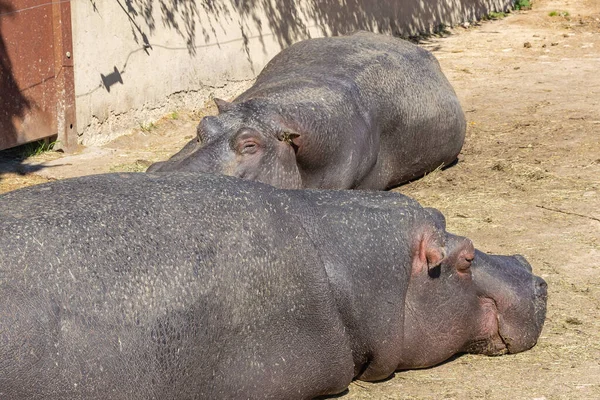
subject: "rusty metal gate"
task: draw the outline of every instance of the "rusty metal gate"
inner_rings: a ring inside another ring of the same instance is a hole
[[[58,135],[61,147],[68,149],[75,144],[76,138],[71,19],[70,0],[0,0],[0,150],[54,135]]]

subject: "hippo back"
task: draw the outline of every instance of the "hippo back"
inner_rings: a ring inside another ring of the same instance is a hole
[[[287,206],[283,197],[276,202],[269,195],[275,188],[232,178],[204,176],[157,177],[149,174],[111,174],[56,182],[6,194],[0,197],[0,355],[0,393],[10,399],[38,398],[42,399],[171,399],[256,397],[303,398],[297,395],[311,381],[309,396],[342,391],[353,375],[349,346],[329,290],[327,276],[310,240],[291,214],[275,211]],[[332,372],[326,373],[318,368],[297,370],[308,359]],[[304,378],[290,381],[290,376],[301,372]]]
[[[270,99],[293,119],[303,121],[315,132],[327,132],[328,140],[363,143],[355,156],[369,160],[373,164],[353,166],[359,171],[365,171],[360,180],[351,184],[352,188],[380,189],[388,188],[417,177],[442,165],[448,165],[455,160],[461,149],[465,138],[466,122],[460,103],[453,88],[443,73],[437,60],[430,52],[405,40],[390,36],[360,31],[346,36],[320,38],[299,42],[284,50],[267,65],[258,77],[254,85],[233,102],[240,103],[255,99]],[[339,163],[349,156],[348,151],[330,154],[340,158]],[[299,115],[295,111],[307,113],[310,117]],[[330,146],[346,147],[331,142]]]

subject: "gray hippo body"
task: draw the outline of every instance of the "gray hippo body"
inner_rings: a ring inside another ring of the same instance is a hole
[[[216,100],[221,114],[204,118],[198,126],[198,139],[194,139],[168,161],[154,164],[149,168],[148,172],[197,171],[230,175],[258,181],[282,188],[366,189],[383,190],[422,176],[440,166],[452,163],[459,153],[464,141],[466,125],[464,115],[456,95],[431,53],[407,41],[389,36],[363,32],[346,36],[312,39],[296,43],[273,58],[259,75],[254,85],[231,103]]]
[[[379,380],[399,369],[432,366],[459,352],[498,354],[525,350],[535,345],[545,317],[546,286],[522,258],[494,256],[476,252],[468,239],[446,233],[442,215],[398,193],[347,191],[292,191],[230,177],[201,174],[109,174],[59,181],[0,195],[0,398],[61,400],[66,399],[304,399],[343,391],[352,379]]]

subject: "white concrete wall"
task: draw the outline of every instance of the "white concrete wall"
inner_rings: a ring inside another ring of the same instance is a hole
[[[252,80],[267,62],[285,46],[305,38],[341,34],[358,29],[363,29],[406,36],[433,31],[442,24],[449,25],[474,19],[509,6],[513,0],[77,0],[72,2],[73,48],[77,118],[77,128],[81,143],[87,145],[105,142],[140,124],[145,124],[175,109],[201,107],[212,93],[218,97],[231,97],[250,85]]]

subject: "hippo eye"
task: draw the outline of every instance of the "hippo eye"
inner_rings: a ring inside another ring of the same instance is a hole
[[[249,140],[243,142],[240,149],[242,154],[254,154],[257,150],[258,148],[257,143],[251,140]]]
[[[234,137],[234,141],[232,147],[238,154],[247,155],[256,153],[262,146],[262,141],[260,137],[260,133],[252,129],[244,129],[244,128],[239,131],[238,135]]]

